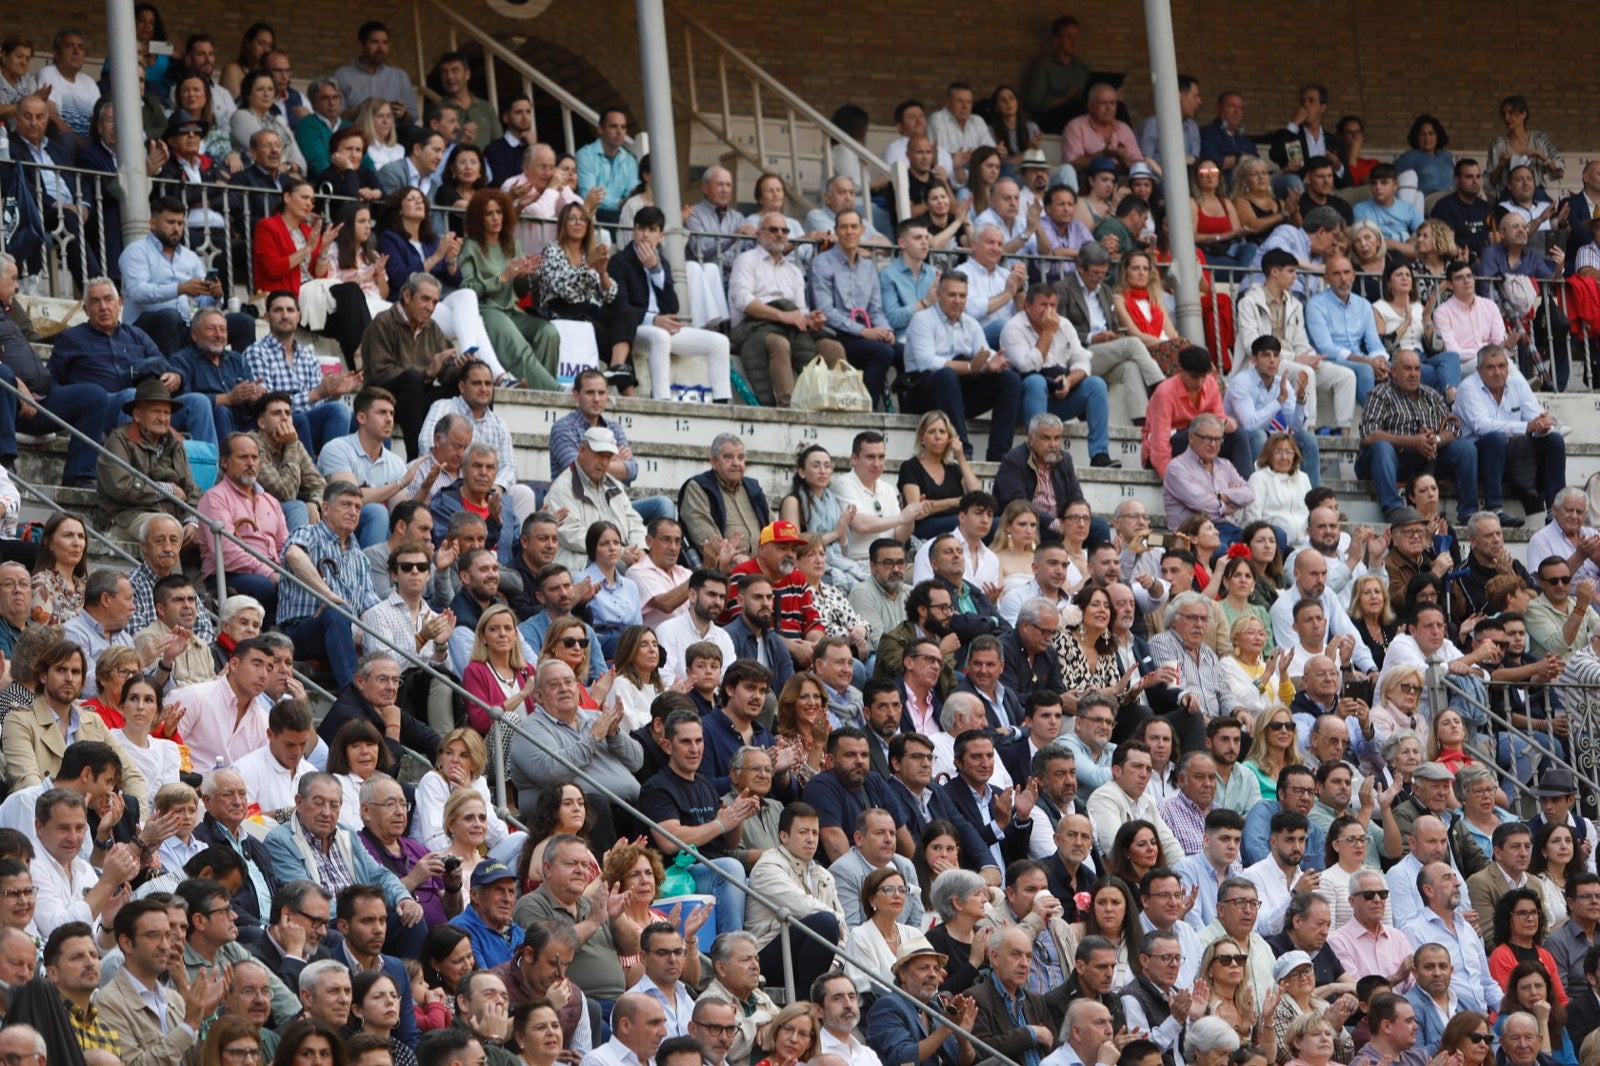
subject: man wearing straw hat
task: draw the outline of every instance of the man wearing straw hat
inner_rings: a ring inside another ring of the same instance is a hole
[[[956,1033],[949,1025],[935,1022],[919,1008],[924,1003],[953,1020],[964,1032],[970,1032],[977,1016],[977,1003],[968,995],[940,995],[940,985],[946,976],[947,956],[935,950],[927,939],[920,935],[904,942],[892,966],[894,983],[905,995],[880,994],[867,1014],[863,1035],[868,1045],[878,1050],[882,1060],[893,1065],[919,1063],[929,1066],[972,1066],[977,1054],[969,1039]]]

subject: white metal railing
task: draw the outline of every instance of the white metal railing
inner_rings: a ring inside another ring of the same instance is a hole
[[[494,59],[498,59],[513,69],[522,79],[522,92],[532,100],[536,90],[553,100],[560,108],[564,141],[569,149],[575,151],[579,144],[575,118],[592,128],[598,124],[600,115],[596,109],[570,92],[556,80],[541,72],[499,38],[485,31],[459,11],[438,0],[413,0],[412,6],[418,53],[419,85],[426,84],[426,69],[424,65],[421,13],[424,2],[448,22],[448,50],[457,50],[457,32],[463,32],[483,48],[486,56],[484,67],[488,100],[498,116],[500,109],[500,92]],[[644,152],[645,146],[630,137],[628,142],[639,156]],[[536,127],[530,135],[536,140],[540,139]]]
[[[758,899],[772,910],[782,926],[833,950],[838,959],[858,968],[881,993],[902,996],[936,1023],[949,1027],[986,1054],[1009,1066],[1020,1066],[943,1014],[945,1003],[937,997],[932,1005],[908,996],[870,961],[846,952],[842,944],[833,944],[798,920],[799,916],[741,880],[734,880],[703,856],[699,849],[661,827],[631,803],[613,793],[582,767],[573,764],[525,727],[465,689],[458,680],[419,656],[414,648],[396,646],[364,623],[354,612],[305,584],[279,560],[263,555],[220,522],[203,516],[195,506],[157,486],[157,492],[216,539],[218,559],[225,540],[273,570],[281,580],[298,584],[328,610],[364,633],[369,639],[392,651],[397,661],[425,672],[431,679],[481,709],[543,753],[566,767],[575,779],[655,832],[706,865],[718,877],[728,881],[748,897]],[[139,471],[64,420],[40,408],[65,434],[93,445],[100,457],[137,476]],[[784,981],[790,1003],[797,998],[788,935],[783,935]],[[504,815],[515,817],[505,803],[506,768],[498,763],[501,746],[496,745],[498,806]],[[0,388],[8,391],[20,401],[25,398],[17,387],[0,379]],[[112,549],[131,561],[126,552],[112,544]]]
[[[802,163],[815,158],[801,151],[801,128],[809,126],[824,144],[819,161],[823,187],[835,175],[833,156],[826,146],[829,141],[845,148],[856,159],[867,186],[880,178],[888,179],[900,218],[909,216],[910,207],[906,168],[891,164],[845,132],[709,26],[692,16],[683,5],[668,3],[667,12],[682,25],[681,77],[685,88],[674,95],[687,106],[687,114],[745,162],[763,171],[773,171],[783,179],[790,198],[810,209],[816,200],[801,183]],[[734,133],[735,112],[732,83],[735,79],[746,82],[754,125],[754,151]],[[701,80],[717,85],[717,98],[711,106],[701,106]],[[779,119],[781,143],[771,144],[767,128],[770,118]],[[863,203],[870,199],[870,188],[856,190]]]

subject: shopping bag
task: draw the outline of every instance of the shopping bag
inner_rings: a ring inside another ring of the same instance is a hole
[[[830,368],[825,359],[818,356],[805,366],[796,380],[790,406],[796,409],[823,411],[871,411],[872,403],[861,372],[842,360]]]

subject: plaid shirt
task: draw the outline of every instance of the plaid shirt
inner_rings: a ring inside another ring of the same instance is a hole
[[[1413,435],[1424,432],[1436,432],[1445,418],[1451,415],[1451,410],[1439,393],[1426,386],[1419,386],[1415,394],[1408,396],[1397,390],[1392,380],[1375,386],[1370,393],[1364,407],[1361,426],[1362,436],[1378,431],[1396,435]]]
[[[345,888],[355,883],[355,878],[345,863],[338,845],[340,829],[336,829],[333,836],[326,845],[309,831],[305,833],[305,838],[309,843],[316,862],[317,881],[329,894],[336,897]]]
[[[1188,797],[1180,791],[1160,803],[1158,809],[1168,827],[1183,848],[1186,855],[1193,855],[1201,850],[1205,820],[1208,810],[1203,810]]]
[[[126,631],[133,633],[141,633],[156,621],[153,597],[153,587],[158,579],[146,561],[141,563],[129,576],[134,596],[134,611]],[[209,646],[214,640],[216,633],[212,616],[205,610],[200,610],[193,631],[199,642]]]
[[[505,422],[491,409],[486,410],[481,419],[475,419],[463,397],[457,396],[434,401],[428,411],[419,436],[421,442],[432,442],[435,424],[445,415],[453,414],[467,419],[473,430],[473,443],[487,444],[495,449],[500,460],[495,482],[506,489],[517,483],[517,467],[511,434]]]
[[[280,391],[290,394],[294,411],[304,411],[311,406],[310,393],[321,385],[324,376],[320,362],[313,349],[305,345],[296,345],[292,364],[288,359],[283,345],[271,333],[244,349],[243,355],[249,367],[251,377],[261,380],[268,392]]]
[[[368,562],[353,534],[342,544],[325,522],[303,527],[291,533],[283,551],[286,560],[288,551],[298,546],[305,551],[324,582],[358,616],[380,602],[371,584]],[[313,615],[324,605],[298,581],[284,583],[280,593],[278,616],[280,624],[288,624]]]
[[[114,1029],[100,1021],[96,1007],[92,1004],[82,1012],[72,1003],[63,999],[74,1032],[82,1050],[103,1050],[111,1052],[121,1058],[123,1054],[120,1034]]]

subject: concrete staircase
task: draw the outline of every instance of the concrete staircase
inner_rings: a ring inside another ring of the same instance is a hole
[[[633,495],[663,494],[675,498],[683,480],[706,469],[709,444],[718,433],[735,433],[747,443],[747,474],[763,483],[774,506],[787,491],[797,450],[815,442],[828,449],[840,470],[847,470],[852,438],[863,429],[876,429],[886,435],[891,464],[885,476],[892,480],[899,460],[912,455],[917,417],[906,415],[854,414],[674,403],[634,398],[613,398],[608,413],[624,427],[641,468]],[[1138,466],[1139,436],[1135,426],[1112,425],[1111,453],[1125,464],[1122,469],[1093,469],[1089,465],[1083,424],[1069,422],[1065,436],[1084,490],[1096,513],[1108,516],[1122,499],[1137,498],[1147,506],[1158,528],[1165,517],[1159,476]],[[545,483],[551,476],[547,451],[549,427],[570,410],[570,395],[511,390],[502,392],[495,407],[513,432],[522,479]],[[1573,431],[1568,437],[1568,483],[1579,485],[1600,469],[1600,394],[1570,393],[1540,398]],[[1348,523],[1380,523],[1382,518],[1367,482],[1354,478],[1355,439],[1322,437],[1323,482],[1337,491]],[[23,448],[17,473],[72,511],[93,514],[94,491],[59,486],[65,440],[54,438]],[[1525,529],[1508,531],[1508,541],[1521,544],[1544,520],[1537,515]],[[25,501],[25,517],[43,519],[50,511],[43,503]],[[980,418],[970,429],[981,453],[989,424]],[[992,483],[997,464],[980,462],[973,467],[986,484]],[[105,566],[121,563],[101,546],[96,556]],[[1508,511],[1520,513],[1517,503],[1508,503]]]

